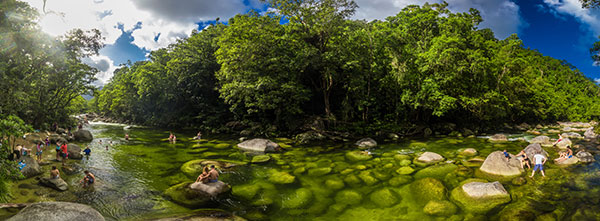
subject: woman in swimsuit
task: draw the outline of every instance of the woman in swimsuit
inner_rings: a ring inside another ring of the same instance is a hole
[[[529,170],[530,168],[531,170],[531,168],[528,157],[527,156],[527,155],[523,149],[519,154],[518,154],[515,156],[520,157],[521,166],[524,170],[524,165],[527,165]]]

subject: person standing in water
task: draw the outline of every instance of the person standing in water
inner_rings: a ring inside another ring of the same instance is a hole
[[[80,182],[81,183],[83,183],[83,188],[88,187],[93,184],[94,184],[95,180],[95,178],[94,174],[93,174],[87,170],[84,171],[85,176],[84,177]]]
[[[40,163],[42,159],[42,154],[43,146],[42,141],[39,141],[37,145],[36,146],[36,152],[37,162]]]
[[[63,143],[60,148],[61,153],[60,154],[62,158],[62,165],[65,166],[65,163],[68,158],[68,154],[67,145],[66,143]]]
[[[535,163],[535,164],[534,168],[530,177],[533,177],[535,173],[536,170],[540,170],[543,177],[545,177],[544,171],[543,169],[543,165],[546,161],[548,159],[541,154],[536,154],[533,156]]]
[[[87,159],[89,159],[91,151],[92,150],[88,147],[90,146],[86,146],[86,147],[83,151]]]

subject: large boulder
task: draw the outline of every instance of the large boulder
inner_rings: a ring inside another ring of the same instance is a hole
[[[366,149],[375,147],[377,146],[377,142],[374,140],[370,138],[364,138],[359,140],[354,144],[357,146],[362,149]]]
[[[588,139],[593,139],[597,138],[598,135],[594,132],[593,127],[588,129],[584,132],[584,137]]]
[[[580,161],[579,160],[576,156],[572,156],[574,157],[568,158],[565,160],[559,161],[555,161],[557,165],[562,166],[567,166],[575,164]]]
[[[42,202],[32,204],[26,207],[16,215],[7,220],[12,221],[38,221],[75,220],[98,221],[105,221],[104,217],[97,211],[88,205],[66,202]]]
[[[300,143],[302,144],[306,144],[314,141],[318,141],[325,140],[327,137],[324,135],[316,131],[310,130],[312,131],[307,131],[307,132],[296,135],[295,139]]]
[[[265,152],[275,152],[276,150],[280,148],[278,144],[272,141],[266,139],[256,138],[257,139],[253,139],[242,142],[237,145],[240,149],[248,151]]]
[[[586,163],[594,162],[595,161],[594,157],[591,153],[584,151],[579,151],[576,155],[577,158],[579,158],[579,161]]]
[[[49,136],[49,140],[52,144],[56,144],[60,142],[61,143],[67,143],[67,139],[61,136],[56,134],[53,134]]]
[[[90,131],[81,129],[82,130],[78,130],[73,133],[73,136],[76,141],[87,142],[89,142],[93,140],[93,136]]]
[[[490,142],[504,142],[508,141],[507,137],[505,136],[507,135],[501,134],[496,134],[492,135],[489,139]]]
[[[42,142],[42,139],[40,135],[38,134],[29,133],[25,135],[25,140],[31,143],[37,144],[38,142]]]
[[[533,143],[546,144],[551,143],[550,138],[547,136],[538,136],[534,138],[532,138],[529,142],[529,143]]]
[[[531,143],[533,144],[529,144],[524,150],[525,152],[528,157],[529,158],[533,159],[533,156],[537,154],[541,154],[545,157],[548,157],[548,153],[543,149],[539,143]]]
[[[510,177],[520,176],[523,171],[521,167],[520,162],[514,155],[510,154],[511,159],[507,161],[505,156],[502,151],[495,151],[488,155],[488,156],[480,168],[481,173],[482,172],[493,176]]]
[[[556,146],[560,149],[564,150],[567,149],[567,146],[571,146],[572,145],[572,141],[568,138],[563,138],[561,141],[556,144]]]
[[[510,194],[506,191],[502,184],[497,181],[492,183],[476,182],[467,182],[451,191],[451,198],[459,207],[468,212],[483,214],[492,209],[500,205],[510,202],[511,200]]]
[[[424,165],[432,164],[443,161],[444,159],[444,157],[436,153],[430,152],[424,152],[417,158],[415,160],[417,164],[426,164]]]
[[[562,137],[566,138],[579,139],[583,139],[583,136],[581,134],[574,132],[568,132],[566,133],[561,133]]]
[[[42,173],[41,169],[37,161],[31,157],[30,156],[26,156],[21,158],[26,165],[21,171],[21,172],[24,176],[29,178],[32,177],[36,176]]]
[[[410,190],[412,191],[413,195],[418,202],[424,204],[432,200],[446,200],[446,189],[442,182],[436,179],[432,178],[424,178],[415,181],[410,184]]]
[[[78,145],[71,143],[70,142],[67,146],[68,156],[69,159],[82,159],[83,157],[83,155],[81,153],[82,149]]]
[[[189,182],[180,183],[167,189],[164,194],[173,201],[184,206],[191,208],[198,208],[206,206],[212,201],[212,198],[217,196],[230,190],[228,185],[220,181],[206,184],[201,184]]]
[[[56,178],[54,179],[47,177],[43,177],[39,179],[39,184],[48,187],[53,188],[60,191],[66,191],[68,188],[68,186],[66,182],[60,178]]]

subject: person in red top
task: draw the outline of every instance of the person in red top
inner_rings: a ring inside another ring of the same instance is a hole
[[[66,161],[68,157],[67,143],[63,143],[60,148],[61,153],[60,154],[62,158],[62,165],[64,166]]]

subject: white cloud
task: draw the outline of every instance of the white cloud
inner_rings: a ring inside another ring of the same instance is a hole
[[[509,36],[513,33],[517,33],[520,28],[526,25],[522,20],[519,13],[519,6],[511,0],[445,0],[449,4],[448,8],[454,12],[467,12],[471,7],[479,10],[484,21],[480,25],[481,28],[491,28],[498,38],[505,38]],[[377,19],[382,20],[389,16],[396,15],[403,8],[409,5],[422,5],[426,2],[433,3],[440,3],[444,1],[440,0],[430,0],[426,1],[422,0],[355,0],[359,6],[354,18],[370,20]]]
[[[587,28],[594,32],[595,36],[600,34],[600,11],[596,10],[591,10],[582,8],[580,0],[561,0],[563,1],[555,0],[544,0],[544,2],[550,9],[554,13],[569,15],[574,17],[581,22],[587,25],[586,29]]]
[[[43,6],[43,0],[24,0],[40,11],[42,15],[40,22],[42,29],[52,35],[61,35],[74,28],[93,29],[98,28],[106,39],[105,44],[114,44],[123,32],[118,28],[121,24],[125,30],[133,30],[132,36],[136,39],[132,42],[139,47],[151,50],[167,46],[180,38],[188,36],[192,30],[198,28],[197,22],[213,20],[220,16],[223,21],[236,14],[245,12],[248,8],[242,0],[145,0],[47,0],[45,10]],[[255,0],[251,0],[251,5],[260,4]],[[137,24],[141,24],[140,28],[134,30]]]
[[[595,78],[594,81],[596,84],[600,84],[600,78]]]
[[[97,56],[93,56],[88,58],[83,58],[83,62],[89,65],[98,69],[100,73],[96,74],[97,82],[94,82],[94,84],[99,85],[103,85],[107,83],[113,75],[114,72],[118,67],[114,65],[114,62],[109,57],[101,55]]]

